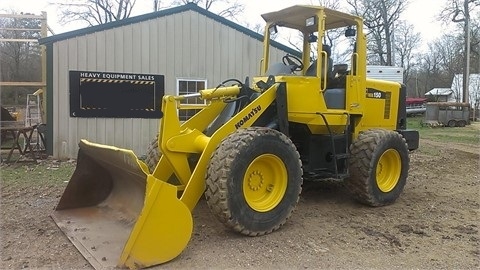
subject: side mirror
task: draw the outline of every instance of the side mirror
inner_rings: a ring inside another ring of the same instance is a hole
[[[348,27],[345,31],[345,37],[355,37],[356,35],[356,30],[351,28],[352,27]]]
[[[318,39],[317,36],[315,36],[312,32],[310,35],[309,33],[308,39],[308,43],[312,43],[317,42]]]
[[[270,35],[277,34],[278,32],[277,27],[276,25],[272,25],[269,27],[269,31]]]

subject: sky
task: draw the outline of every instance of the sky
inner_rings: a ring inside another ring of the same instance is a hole
[[[421,33],[423,44],[424,47],[427,41],[431,41],[440,36],[444,27],[441,22],[438,22],[436,18],[444,3],[450,0],[411,0],[407,10],[403,13],[402,18],[413,24],[416,31]],[[57,22],[57,11],[55,6],[48,4],[53,0],[0,0],[0,13],[8,13],[12,10],[18,13],[22,12],[27,13],[31,13],[40,15],[42,10],[47,12],[49,27],[57,34],[82,28],[85,26],[72,24],[63,26]],[[281,9],[296,4],[309,4],[317,1],[305,0],[243,0],[245,6],[245,15],[241,17],[248,19],[250,25],[263,24],[263,20],[260,16],[261,14]],[[138,15],[150,12],[153,0],[137,0],[138,7],[135,11],[134,15]]]
[[[440,10],[445,2],[450,0],[410,0],[410,3],[407,9],[402,15],[402,19],[407,20],[415,26],[416,31],[421,33],[425,40],[432,40],[441,35],[442,25],[435,19]],[[308,4],[317,2],[318,1],[304,0],[275,0],[275,1],[275,5],[269,4],[258,4],[259,1],[245,0],[247,11],[256,17],[260,18],[259,22],[262,21],[260,14],[273,11],[297,4]],[[264,2],[274,2],[274,1],[261,1]]]

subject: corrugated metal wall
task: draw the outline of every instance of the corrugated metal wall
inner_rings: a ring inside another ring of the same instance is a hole
[[[176,78],[192,78],[207,79],[208,87],[213,87],[225,79],[236,78],[243,81],[245,77],[258,74],[263,51],[263,47],[261,42],[241,32],[194,11],[188,11],[159,18],[59,41],[53,44],[53,157],[58,158],[76,158],[79,140],[84,138],[90,141],[130,149],[140,156],[145,153],[149,143],[154,138],[158,128],[158,120],[153,119],[97,118],[73,118],[69,116],[69,70],[109,72],[126,72],[165,75],[165,94],[176,94]],[[279,61],[285,52],[275,49],[271,50],[272,61]]]

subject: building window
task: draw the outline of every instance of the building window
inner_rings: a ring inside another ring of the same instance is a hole
[[[206,89],[207,83],[206,79],[177,79],[177,92],[179,95],[192,94],[196,93],[200,90]],[[179,111],[179,117],[181,121],[186,121],[200,110],[197,109],[183,109]],[[183,104],[205,104],[205,101],[198,98],[190,98],[181,102]]]

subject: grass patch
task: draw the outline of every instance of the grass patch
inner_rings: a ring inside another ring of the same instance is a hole
[[[424,126],[422,126],[423,117],[412,117],[407,119],[407,128],[412,129],[418,130],[421,138],[428,139],[441,142],[449,142],[462,143],[476,145],[480,144],[480,131],[479,127],[480,123],[473,123],[472,125],[468,125],[464,127],[437,127],[433,128]]]
[[[441,155],[441,148],[438,147],[433,145],[425,144],[421,144],[419,149],[415,150],[415,152],[431,156],[437,156]]]
[[[76,166],[75,162],[53,162],[50,160],[45,160],[38,164],[30,162],[11,164],[2,164],[1,169],[1,179],[2,185],[14,185],[22,183],[29,183],[33,185],[58,184],[69,180]]]

